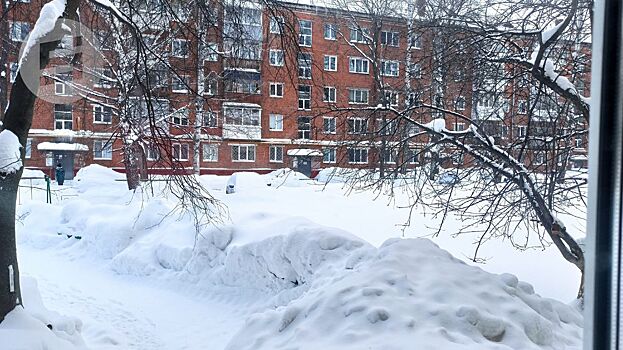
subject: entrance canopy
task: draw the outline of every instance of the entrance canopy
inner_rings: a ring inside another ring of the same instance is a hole
[[[37,145],[37,149],[40,151],[57,151],[80,152],[88,152],[89,150],[88,146],[83,144],[77,143],[60,143],[46,142],[42,142]]]
[[[289,156],[298,157],[313,157],[317,156],[318,157],[322,157],[323,155],[322,151],[313,149],[291,149],[287,151],[287,155]]]

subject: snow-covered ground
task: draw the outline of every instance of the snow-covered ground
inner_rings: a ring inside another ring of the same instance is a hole
[[[201,176],[202,183],[227,206],[229,217],[220,225],[203,227],[197,236],[190,217],[174,211],[175,202],[159,190],[159,185],[134,193],[127,191],[121,175],[93,165],[79,172],[77,179],[64,188],[54,187],[54,205],[45,204],[43,191],[24,189],[20,196],[18,237],[22,273],[37,278],[46,307],[82,319],[82,334],[90,349],[363,349],[405,349],[404,344],[417,344],[424,348],[504,349],[580,349],[581,315],[574,307],[566,305],[575,295],[579,276],[555,249],[516,251],[506,242],[490,242],[482,249],[488,263],[477,267],[464,264],[426,239],[394,239],[428,237],[460,260],[472,255],[475,236],[450,237],[461,223],[451,217],[442,235],[430,237],[436,230],[436,219],[415,212],[411,226],[402,230],[409,212],[382,196],[368,192],[345,193],[342,183],[321,185],[293,173],[264,175],[237,173],[235,194],[224,194],[229,177]]]

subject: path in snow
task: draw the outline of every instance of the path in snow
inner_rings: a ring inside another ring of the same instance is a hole
[[[94,350],[114,349],[133,350],[176,350],[223,349],[231,337],[242,325],[246,318],[244,307],[204,297],[194,296],[153,284],[144,278],[117,275],[98,263],[82,259],[73,259],[53,251],[41,250],[24,245],[18,247],[22,273],[37,279],[44,304],[50,309],[66,315],[80,318],[84,323],[83,335],[89,347]]]

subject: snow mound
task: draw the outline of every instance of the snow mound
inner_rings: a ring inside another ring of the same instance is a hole
[[[343,231],[318,225],[307,220],[294,218],[275,222],[271,224],[257,225],[258,236],[267,238],[261,239],[245,236],[244,229],[236,226],[232,226],[224,229],[214,229],[205,234],[199,239],[192,256],[186,268],[192,274],[201,276],[203,280],[208,280],[217,285],[251,288],[269,296],[275,296],[282,292],[299,287],[307,288],[317,275],[334,263],[342,261],[352,252],[361,248],[372,248],[367,243]]]
[[[285,306],[251,316],[225,349],[232,350],[295,349],[356,350],[365,349],[404,350],[407,343],[409,348],[428,349],[581,349],[582,317],[580,312],[572,307],[534,294],[532,287],[511,275],[494,275],[461,262],[426,239],[389,240],[371,256],[358,256],[332,275],[316,281],[306,294]]]
[[[22,277],[21,282],[23,297],[26,302],[26,308],[18,307],[7,315],[0,325],[0,343],[3,349],[20,350],[32,350],[36,349],[55,350],[78,350],[87,349],[81,336],[82,322],[78,319],[66,317],[46,309],[41,300],[36,281],[32,278]]]

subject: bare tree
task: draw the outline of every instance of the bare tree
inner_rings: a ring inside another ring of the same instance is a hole
[[[408,5],[367,0],[358,1],[356,5],[336,0],[340,9],[357,8],[355,13],[335,12],[338,17],[348,19],[341,42],[362,58],[363,63],[351,60],[351,65],[369,66],[375,85],[349,91],[349,104],[328,104],[318,115],[332,115],[343,123],[345,132],[334,144],[345,149],[343,163],[357,164],[368,171],[352,173],[351,184],[408,192],[413,208],[421,205],[435,209],[443,224],[450,212],[460,216],[464,225],[460,232],[481,231],[473,259],[478,262],[478,248],[489,239],[506,237],[518,249],[554,244],[564,258],[584,273],[584,255],[581,247],[568,231],[562,219],[564,214],[582,218],[586,191],[587,172],[575,168],[584,168],[590,100],[585,95],[590,67],[589,44],[591,2],[576,0],[483,3],[476,1],[433,1]],[[395,34],[403,41],[403,50],[391,50]],[[581,281],[578,299],[584,295]],[[402,77],[398,67],[404,67]]]

